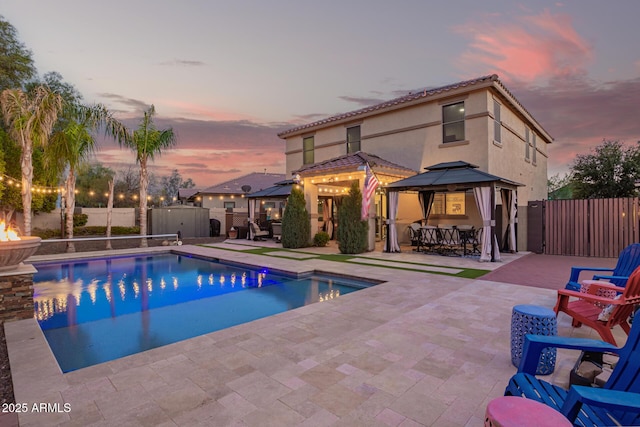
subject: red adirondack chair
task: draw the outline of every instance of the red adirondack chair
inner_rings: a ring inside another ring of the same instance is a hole
[[[589,285],[589,289],[587,293],[563,289],[558,290],[558,300],[554,309],[556,313],[564,312],[573,318],[573,325],[577,327],[584,324],[596,330],[604,341],[617,345],[610,329],[619,324],[628,336],[630,329],[628,320],[636,305],[640,303],[640,267],[635,269],[628,279],[625,287],[619,287],[609,282],[590,280],[582,282]],[[621,294],[614,298],[597,295],[599,290],[612,290]],[[598,320],[604,310],[610,311],[608,319]],[[570,301],[571,297],[578,298]]]

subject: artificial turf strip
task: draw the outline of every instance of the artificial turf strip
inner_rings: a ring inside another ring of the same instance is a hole
[[[227,250],[258,255],[268,255],[273,252],[289,252],[302,253],[314,255],[315,259],[337,262],[349,262],[353,264],[368,265],[383,268],[388,268],[400,270],[421,272],[426,273],[473,279],[480,277],[490,272],[490,270],[459,268],[461,272],[455,274],[433,271],[427,271],[411,268],[411,265],[429,266],[431,264],[423,264],[400,261],[394,261],[398,264],[402,264],[404,266],[384,266],[376,264],[373,259],[372,262],[366,262],[367,258],[344,254],[319,254],[310,252],[298,251],[290,251],[286,249],[278,248],[257,247],[252,249],[238,251],[234,249],[223,249]],[[305,260],[294,257],[288,257],[280,256],[283,258],[300,261]],[[199,245],[200,246],[221,249],[219,246]],[[438,267],[440,266],[432,265]]]

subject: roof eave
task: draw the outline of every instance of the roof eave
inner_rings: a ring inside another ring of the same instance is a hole
[[[348,112],[344,113],[345,117],[332,120],[328,117],[326,122],[322,121],[284,131],[278,134],[278,138],[285,139],[295,136],[312,132],[329,127],[347,123],[388,112],[406,108],[447,98],[454,97],[462,93],[468,93],[494,86],[494,81],[498,79],[497,75],[493,75],[486,78],[481,78],[472,84],[452,88],[433,94],[427,95],[425,90],[425,95],[409,101],[399,102],[388,106],[352,114]],[[381,103],[392,102],[392,100]]]

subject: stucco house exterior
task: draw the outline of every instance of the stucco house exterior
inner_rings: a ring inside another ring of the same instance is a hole
[[[520,184],[517,190],[518,219],[517,246],[522,248],[526,247],[526,209],[528,201],[545,199],[547,195],[547,146],[554,140],[506,87],[496,74],[435,88],[422,90],[365,108],[340,114],[283,131],[278,136],[285,141],[286,173],[289,177],[298,175],[304,186],[305,196],[312,219],[312,236],[318,229],[318,200],[323,191],[322,186],[330,180],[344,188],[353,180],[358,180],[362,188],[365,179],[362,165],[340,170],[339,176],[330,168],[313,167],[323,163],[340,163],[341,158],[360,152],[377,156],[386,162],[406,169],[401,172],[379,176],[382,186],[409,176],[408,171],[415,175],[431,165],[461,161],[477,166],[479,170]],[[479,219],[472,192],[457,193],[450,191],[437,195],[429,220],[453,225],[471,223]],[[400,198],[397,226],[399,235],[403,236],[403,227],[422,216],[416,195],[403,193]],[[370,209],[370,229],[381,223],[379,216],[384,216],[384,197],[379,197]],[[377,176],[376,165],[370,165]]]

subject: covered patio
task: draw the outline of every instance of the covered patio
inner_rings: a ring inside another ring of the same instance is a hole
[[[261,212],[265,212],[268,220],[281,220],[282,209],[294,186],[299,186],[292,180],[285,180],[276,183],[271,187],[247,195],[249,211],[249,222],[256,222],[260,216]],[[266,203],[275,202],[280,203],[280,207],[272,215],[268,215],[270,209],[274,209],[269,206],[265,207]],[[249,226],[247,237],[250,240],[255,237],[253,230]]]
[[[399,192],[416,192],[422,211],[423,221],[422,226],[426,227],[433,207],[436,193],[463,193],[472,192],[476,203],[480,222],[477,226],[481,236],[479,244],[480,261],[501,261],[500,247],[497,232],[500,236],[503,250],[511,252],[517,251],[516,235],[517,213],[517,189],[521,184],[479,170],[478,166],[462,161],[454,161],[426,167],[426,172],[391,183],[386,186],[387,194],[387,218],[388,231],[384,252],[400,252],[396,222],[398,216]],[[502,230],[496,230],[496,197],[499,193],[502,203]]]
[[[368,218],[369,226],[369,250],[374,250],[376,240],[382,239],[384,228],[383,218],[387,209],[383,206],[386,201],[380,188],[394,182],[415,174],[414,170],[410,169],[369,153],[359,151],[312,164],[306,165],[294,172],[303,185],[307,209],[311,218],[311,237],[323,228],[332,236],[339,225],[336,221],[337,217],[337,209],[343,197],[348,194],[349,189],[353,182],[357,182],[362,192],[365,181],[365,172],[368,167],[381,184],[370,205]]]

